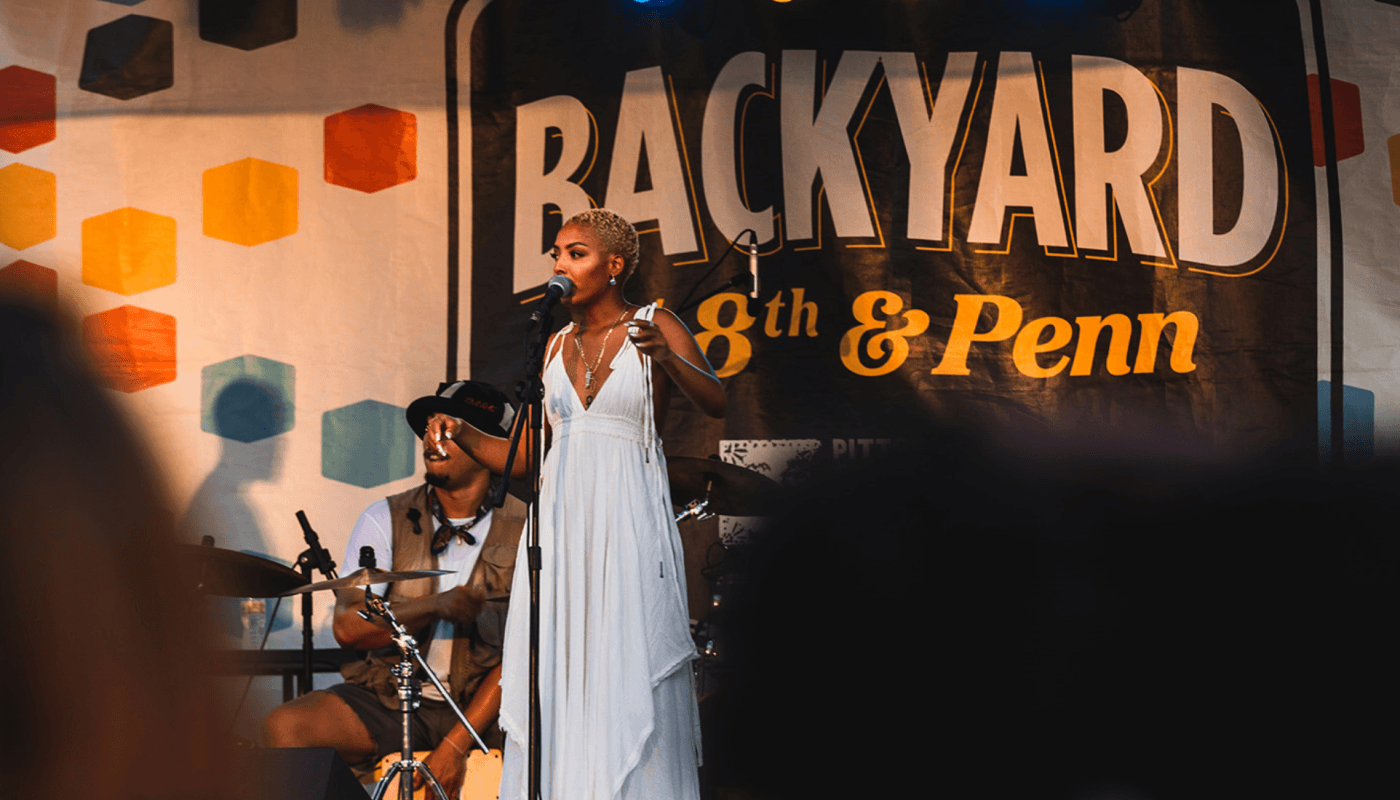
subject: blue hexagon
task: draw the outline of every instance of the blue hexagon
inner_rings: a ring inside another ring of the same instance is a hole
[[[245,443],[256,441],[287,432],[294,427],[295,368],[289,364],[252,355],[244,355],[202,368],[201,425],[202,430]]]
[[[404,408],[372,400],[364,401],[325,412],[322,417],[322,473],[325,477],[364,488],[369,488],[412,476],[414,472],[418,439],[406,422]]]

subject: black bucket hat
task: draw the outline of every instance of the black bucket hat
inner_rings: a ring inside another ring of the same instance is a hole
[[[419,438],[423,437],[428,417],[434,413],[442,413],[462,419],[485,433],[505,438],[514,417],[514,410],[503,393],[490,384],[476,381],[458,381],[450,383],[441,383],[435,395],[418,398],[409,405],[406,411],[407,422]]]

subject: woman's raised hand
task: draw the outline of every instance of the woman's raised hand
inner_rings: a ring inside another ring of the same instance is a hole
[[[659,363],[667,361],[674,355],[664,333],[651,321],[635,319],[625,323],[628,329],[628,336],[638,350]]]

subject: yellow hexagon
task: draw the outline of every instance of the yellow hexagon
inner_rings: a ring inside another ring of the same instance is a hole
[[[84,220],[82,224],[82,279],[85,284],[126,295],[130,295],[171,284],[176,280],[176,221],[172,218],[128,207]]]
[[[56,237],[56,179],[53,173],[16,163],[0,169],[0,242],[16,250],[21,250]]]
[[[296,169],[253,158],[249,158],[206,170],[203,175],[204,234],[211,237],[248,246],[260,244],[295,233],[297,229],[297,203],[298,175]]]

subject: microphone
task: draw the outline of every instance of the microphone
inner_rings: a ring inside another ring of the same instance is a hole
[[[562,298],[571,296],[575,292],[575,287],[572,281],[566,277],[557,274],[548,281],[543,298],[537,304],[531,315],[530,320],[532,326],[538,324],[543,318]]]
[[[304,511],[300,510],[295,514],[303,531],[304,539],[310,548],[299,559],[299,564],[302,558],[307,559],[307,563],[314,566],[328,579],[334,579],[338,577],[335,563],[331,559],[328,551],[322,547],[317,534],[312,528]]]
[[[756,235],[750,231],[749,258],[749,270],[752,277],[752,284],[750,294],[751,299],[757,299],[759,295],[758,250],[756,242]]]

